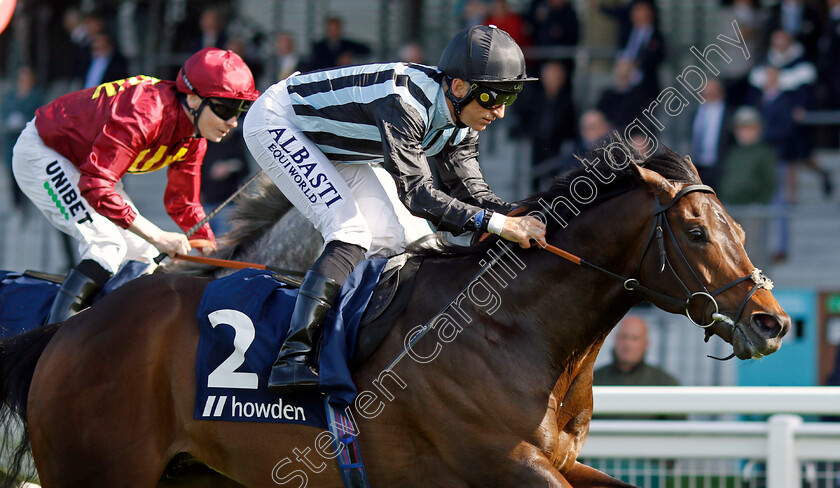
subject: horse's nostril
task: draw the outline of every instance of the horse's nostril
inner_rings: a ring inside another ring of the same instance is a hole
[[[751,321],[755,330],[764,336],[770,338],[781,337],[786,333],[789,326],[772,315],[763,313],[756,313],[751,317]]]

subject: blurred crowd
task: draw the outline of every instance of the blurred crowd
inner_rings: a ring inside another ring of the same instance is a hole
[[[834,189],[829,173],[819,167],[813,155],[813,126],[806,125],[808,114],[816,110],[840,110],[840,0],[783,0],[766,6],[755,0],[723,0],[718,10],[719,32],[729,32],[735,19],[752,56],[723,65],[719,77],[710,79],[701,96],[706,100],[690,113],[690,154],[704,181],[716,188],[722,200],[736,205],[774,205],[782,209],[798,200],[796,171],[811,170],[820,177],[822,192],[828,197]],[[669,40],[661,31],[656,0],[599,0],[589,4],[616,29],[611,84],[586,103],[573,97],[576,50],[582,43],[584,29],[573,3],[567,0],[456,0],[453,7],[462,27],[491,23],[509,32],[529,56],[529,72],[538,75],[541,82],[528,86],[508,112],[509,135],[530,145],[531,189],[542,189],[558,174],[578,164],[574,156],[638,117],[659,92]],[[205,4],[191,27],[178,34],[179,50],[189,54],[207,46],[231,49],[247,60],[262,90],[292,73],[378,60],[371,47],[347,34],[341,17],[329,16],[323,20],[322,37],[301,48],[293,32],[241,36],[242,29],[230,29],[231,9]],[[137,47],[119,41],[127,37],[118,12],[85,11],[69,4],[61,14],[63,29],[58,35],[49,75],[51,80],[64,80],[68,90],[92,86],[135,74]],[[16,73],[8,73],[0,108],[4,164],[9,163],[12,144],[37,107],[46,102],[46,89],[36,79],[35,70],[22,58]],[[208,209],[223,200],[250,172],[239,134],[235,134],[206,155],[204,191]],[[407,39],[396,55],[403,61],[435,65],[437,58],[425,52],[420,40]],[[787,252],[786,222],[782,218],[779,242],[773,246],[774,259],[783,260]],[[15,194],[15,205],[25,205],[19,194]],[[155,75],[173,77],[174,72]]]

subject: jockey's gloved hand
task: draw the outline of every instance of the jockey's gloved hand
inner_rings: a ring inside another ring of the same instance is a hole
[[[192,249],[187,238],[184,234],[177,232],[171,232],[163,231],[151,243],[161,252],[173,257],[177,254],[187,254]]]
[[[545,245],[545,236],[546,226],[542,221],[532,216],[506,216],[499,235],[506,240],[518,243],[523,248],[530,248],[532,239],[541,245]]]
[[[188,238],[182,233],[164,231],[141,215],[138,214],[128,229],[154,246],[159,251],[173,257],[176,253],[185,254],[189,253],[191,247]]]

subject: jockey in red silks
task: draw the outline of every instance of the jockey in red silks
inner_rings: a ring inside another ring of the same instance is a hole
[[[399,214],[402,209],[456,235],[465,232],[490,232],[528,248],[530,237],[541,238],[545,231],[542,222],[531,217],[507,216],[513,206],[497,197],[484,180],[478,162],[478,134],[496,119],[504,117],[506,106],[514,101],[525,82],[537,80],[526,75],[524,54],[509,34],[493,26],[477,26],[458,33],[447,46],[437,67],[408,63],[367,64],[292,76],[272,86],[256,101],[243,122],[243,136],[253,156],[289,200],[312,222],[325,238],[325,249],[306,276],[297,297],[289,332],[271,372],[268,389],[281,394],[318,387],[319,377],[310,353],[325,316],[350,272],[366,256],[387,256],[401,252],[407,239]],[[436,186],[428,158],[433,159],[441,184]],[[378,178],[379,164],[386,172],[386,178]],[[397,208],[389,197],[391,193],[398,195]]]
[[[148,262],[151,269],[158,254],[188,253],[191,247],[185,234],[165,231],[140,215],[119,180],[127,173],[145,173],[167,167],[168,181],[163,200],[167,213],[185,231],[203,220],[205,213],[199,199],[201,166],[209,140],[217,142],[239,123],[237,119],[259,95],[251,71],[240,57],[231,51],[207,48],[190,57],[179,72],[175,82],[142,75],[115,81],[65,95],[38,109],[18,139],[13,152],[13,173],[20,188],[55,227],[79,241],[80,262],[70,270],[59,291],[51,310],[48,323],[63,321],[87,306],[95,294],[126,259]],[[215,243],[215,237],[206,223],[193,236]]]

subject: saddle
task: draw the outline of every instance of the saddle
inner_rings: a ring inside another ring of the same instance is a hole
[[[353,371],[357,370],[376,350],[395,324],[397,318],[407,306],[413,287],[417,272],[422,262],[422,257],[416,255],[402,254],[390,259],[375,289],[361,320],[352,362],[350,366]]]

